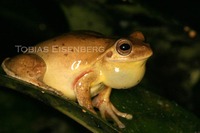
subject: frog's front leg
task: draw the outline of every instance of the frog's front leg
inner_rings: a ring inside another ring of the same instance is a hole
[[[131,114],[123,113],[117,110],[114,106],[110,101],[109,96],[110,98],[111,90],[113,90],[109,87],[106,87],[98,96],[94,98],[95,99],[91,102],[93,102],[93,106],[98,108],[100,111],[102,118],[106,119],[106,115],[110,116],[117,124],[119,127],[120,128],[125,128],[125,125],[119,120],[117,116],[118,116],[128,119],[132,119],[132,115]]]
[[[74,91],[78,102],[80,106],[82,106],[86,108],[90,111],[96,114],[96,113],[93,107],[91,97],[90,91],[90,87],[91,83],[95,80],[97,76],[92,72],[85,72],[79,76],[75,81],[74,86]]]

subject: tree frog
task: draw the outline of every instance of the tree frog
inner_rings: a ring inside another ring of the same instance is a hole
[[[126,126],[119,120],[118,116],[128,119],[132,119],[132,115],[130,114],[118,111],[109,99],[112,88],[117,89],[128,89],[138,84],[141,80],[145,72],[145,65],[147,60],[153,53],[148,43],[144,43],[145,39],[141,32],[133,32],[128,37],[116,38],[107,37],[99,33],[88,31],[74,31],[40,43],[32,47],[28,47],[24,54],[20,54],[14,57],[5,59],[2,64],[2,67],[7,74],[11,76],[33,84],[47,90],[53,90],[63,96],[71,100],[76,100],[79,105],[96,114],[94,108],[98,108],[103,119],[104,118],[111,117],[120,129]]]

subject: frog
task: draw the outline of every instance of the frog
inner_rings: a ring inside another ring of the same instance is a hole
[[[61,96],[63,96],[70,100],[75,101],[86,110],[97,115],[97,110],[103,119],[111,118],[116,125],[120,128],[125,128],[125,125],[121,122],[120,117],[130,120],[133,116],[128,113],[119,111],[114,105],[110,99],[112,89],[127,89],[132,88],[138,84],[142,79],[145,73],[146,63],[149,58],[153,53],[149,44],[145,42],[145,38],[142,32],[136,31],[125,37],[109,37],[100,33],[91,31],[73,31],[42,42],[32,47],[27,48],[26,52],[17,55],[13,57],[4,59],[1,66],[7,75],[24,81],[39,87],[45,90],[50,90],[55,92]]]

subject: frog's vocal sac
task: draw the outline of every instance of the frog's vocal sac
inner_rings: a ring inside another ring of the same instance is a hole
[[[43,42],[36,45],[27,50],[27,52],[11,58],[7,58],[3,61],[2,66],[7,75],[17,78],[35,85],[47,90],[52,90],[69,99],[77,101],[83,107],[96,114],[94,108],[98,108],[103,119],[104,118],[111,117],[120,129],[126,126],[119,120],[118,116],[128,119],[132,119],[132,115],[118,111],[111,102],[109,98],[111,93],[112,88],[119,89],[125,89],[130,88],[138,84],[144,76],[145,70],[145,65],[147,60],[153,53],[148,43],[144,43],[145,39],[141,32],[132,32],[128,37],[119,38],[107,37],[98,33],[90,31],[74,31]]]

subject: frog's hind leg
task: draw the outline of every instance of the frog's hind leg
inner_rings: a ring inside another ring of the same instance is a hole
[[[40,81],[42,80],[42,79],[45,73],[46,69],[46,65],[42,58],[34,54],[23,54],[16,56],[12,58],[7,58],[3,61],[2,66],[2,67],[7,74],[13,77],[26,81],[35,85],[38,86],[44,87],[46,85]]]

